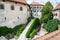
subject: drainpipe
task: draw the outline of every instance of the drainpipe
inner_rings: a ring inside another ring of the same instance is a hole
[[[33,19],[34,18],[32,12],[30,5],[29,4],[30,13],[30,17]]]

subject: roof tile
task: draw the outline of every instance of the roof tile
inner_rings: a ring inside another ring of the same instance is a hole
[[[12,1],[24,3],[26,3],[26,0],[10,0]]]
[[[33,2],[29,5],[41,6],[43,6],[43,4],[41,4],[38,2]]]
[[[37,38],[34,40],[60,40],[60,30],[57,30],[53,32],[46,35],[42,37]]]
[[[60,3],[58,3],[56,7],[55,6],[54,10],[60,10]]]

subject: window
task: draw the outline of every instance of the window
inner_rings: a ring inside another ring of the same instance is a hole
[[[30,11],[29,7],[28,9],[27,7],[27,11]]]
[[[19,19],[19,15],[17,18]]]
[[[36,12],[36,10],[32,10],[32,12]]]
[[[55,16],[57,16],[57,12],[56,14],[52,14]]]
[[[35,16],[38,16],[38,14],[35,14]]]
[[[23,9],[21,6],[20,8],[21,12]]]
[[[14,10],[14,6],[12,4],[11,6],[11,10]]]
[[[2,4],[0,4],[0,9],[4,9],[4,5]]]
[[[5,19],[6,21],[6,16]]]

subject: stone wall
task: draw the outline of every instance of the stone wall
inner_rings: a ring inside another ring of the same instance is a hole
[[[26,5],[18,3],[8,2],[4,2],[0,1],[0,4],[4,5],[4,9],[0,9],[0,26],[8,26],[13,27],[18,24],[25,24],[27,21],[27,19],[30,15],[30,11],[26,10],[30,8]],[[14,7],[14,10],[11,10],[11,5],[15,6]],[[24,8],[23,9],[21,12],[20,7]]]

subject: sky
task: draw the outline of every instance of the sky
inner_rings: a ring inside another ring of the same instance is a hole
[[[54,7],[60,2],[60,0],[26,0],[28,4],[29,2],[29,4],[34,1],[36,2],[40,2],[38,3],[44,4],[49,1],[51,2]]]

